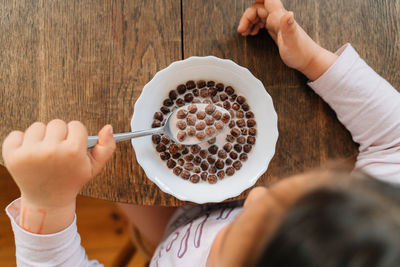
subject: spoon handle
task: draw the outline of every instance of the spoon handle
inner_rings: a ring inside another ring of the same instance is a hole
[[[157,127],[159,128],[154,128],[147,130],[141,130],[139,131],[122,133],[114,134],[113,135],[115,142],[119,142],[132,139],[133,138],[141,137],[164,132],[164,127]],[[92,148],[96,145],[98,140],[98,136],[88,136],[88,140],[87,147],[88,149]]]

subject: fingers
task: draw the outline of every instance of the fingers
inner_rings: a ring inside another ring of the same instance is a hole
[[[59,119],[56,119],[51,121],[47,124],[46,133],[44,139],[45,142],[56,143],[58,143],[62,141],[66,138],[68,131],[67,126],[65,122]]]
[[[29,127],[28,128],[25,132],[23,140],[23,145],[31,145],[34,143],[36,143],[42,141],[45,135],[46,129],[46,125],[40,122],[35,122]]]
[[[2,147],[2,151],[3,159],[6,161],[8,155],[13,151],[22,145],[24,134],[23,132],[19,131],[13,131],[7,136],[3,143]]]
[[[112,134],[112,126],[110,125],[105,125],[100,131],[98,135],[99,136],[98,143],[93,149],[89,152],[92,160],[93,174],[93,176],[98,174],[103,167],[107,161],[112,155],[114,151],[116,146],[115,141]]]
[[[68,131],[68,135],[66,139],[66,142],[70,145],[76,147],[81,147],[86,150],[87,144],[87,140],[88,136],[86,127],[80,122],[78,121],[72,121],[67,124]]]
[[[283,9],[284,11],[284,7],[281,1],[279,0],[265,0],[264,3],[265,8],[269,14],[270,13],[275,12]]]
[[[268,12],[265,9],[263,4],[261,3],[255,3],[246,9],[241,18],[239,24],[237,31],[240,33],[244,36],[248,35],[251,31],[253,28],[254,30],[253,25],[254,25],[261,21],[265,21],[268,16]]]
[[[283,41],[284,41],[284,43],[295,41],[293,38],[295,38],[296,26],[295,19],[294,21],[294,16],[293,12],[286,12],[286,14],[281,17],[280,23],[280,27]]]
[[[258,34],[259,30],[265,27],[265,20],[264,22],[262,21],[261,21],[257,23],[250,32],[250,35],[254,36],[254,35]]]

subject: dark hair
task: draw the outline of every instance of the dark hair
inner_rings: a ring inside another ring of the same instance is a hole
[[[355,179],[345,185],[335,185],[318,189],[302,197],[288,212],[276,232],[268,242],[256,266],[303,267],[314,267],[318,266],[329,267],[400,267],[400,189],[371,178]]]

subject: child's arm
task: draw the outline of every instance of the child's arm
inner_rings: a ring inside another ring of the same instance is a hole
[[[20,189],[21,199],[16,201],[6,209],[11,218],[15,234],[17,253],[17,262],[33,265],[48,264],[54,265],[59,264],[71,266],[78,262],[87,261],[84,251],[80,246],[79,236],[76,231],[75,217],[75,203],[76,197],[82,186],[99,173],[115,149],[115,144],[112,134],[112,126],[105,126],[99,133],[99,143],[89,153],[86,148],[87,140],[86,128],[79,122],[74,121],[67,124],[60,120],[53,120],[47,126],[38,122],[31,125],[25,132],[14,131],[8,135],[3,144],[3,157],[7,168]]]
[[[391,85],[372,70],[358,55],[350,45],[344,46],[336,55],[320,47],[306,34],[293,18],[292,12],[286,11],[279,0],[258,1],[246,10],[239,24],[238,30],[242,35],[257,34],[263,21],[270,34],[277,44],[282,59],[288,66],[303,72],[311,81],[309,85],[335,110],[339,119],[351,133],[354,141],[360,144],[360,151],[356,165],[356,169],[361,169],[380,179],[400,184],[400,95]]]

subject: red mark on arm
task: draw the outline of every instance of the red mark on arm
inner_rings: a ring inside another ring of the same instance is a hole
[[[20,220],[20,227],[29,232],[31,232],[37,234],[41,234],[43,229],[46,216],[46,210],[42,209],[35,209],[27,207],[23,207],[22,210],[22,216]]]

